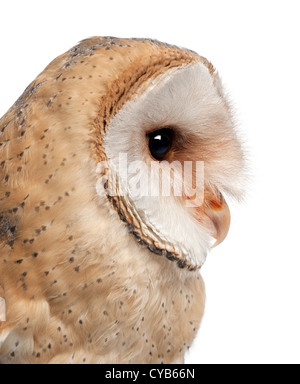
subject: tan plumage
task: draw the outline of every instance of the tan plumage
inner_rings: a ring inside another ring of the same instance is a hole
[[[135,99],[169,71],[198,62],[207,68],[210,76],[215,79],[216,75],[211,64],[193,52],[148,40],[132,40],[96,37],[84,41],[52,62],[36,79],[0,121],[0,281],[7,308],[7,321],[0,323],[0,362],[20,363],[167,363],[183,361],[185,351],[191,345],[203,315],[205,297],[203,281],[197,269],[197,265],[190,263],[188,257],[175,249],[168,250],[163,240],[156,241],[137,224],[126,199],[99,196],[96,187],[99,175],[96,171],[98,161],[107,160],[105,141],[112,120],[126,104]],[[228,159],[228,173],[240,173],[243,166],[241,150],[231,124],[229,128],[216,128],[218,138],[223,129],[228,133],[226,139],[213,142]],[[211,183],[206,185],[207,195],[206,206],[217,199]],[[208,162],[212,159],[215,149],[204,160]],[[198,152],[190,147],[186,149],[186,153]],[[224,101],[224,110],[229,111],[228,104]],[[213,126],[220,126],[221,120]]]

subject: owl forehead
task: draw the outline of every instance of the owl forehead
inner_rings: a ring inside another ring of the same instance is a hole
[[[144,137],[144,131],[149,131],[169,126],[180,129],[181,133],[189,133],[194,135],[207,133],[210,121],[217,113],[219,120],[226,120],[227,111],[214,84],[214,80],[206,66],[199,62],[186,64],[170,69],[159,76],[149,79],[145,90],[143,84],[132,97],[111,119],[105,137],[105,151],[109,158],[115,158],[119,152],[134,151],[136,146],[139,152],[143,151],[142,142],[138,145],[139,136]],[[129,138],[133,136],[133,141]]]
[[[100,141],[103,141],[108,126],[112,118],[129,102],[147,93],[154,85],[156,86],[178,68],[189,65],[193,63],[201,62],[207,69],[211,76],[215,76],[214,68],[207,60],[190,51],[151,40],[123,40],[122,38],[121,42],[126,45],[121,47],[114,45],[115,41],[111,42],[113,45],[105,48],[105,52],[110,52],[109,59],[109,74],[106,78],[105,94],[100,99],[100,107],[96,124],[96,131],[100,132]],[[105,67],[101,59],[101,70],[105,72]]]
[[[104,89],[100,89],[101,93],[116,93],[116,88],[120,88],[120,91],[127,94],[130,87],[137,83],[140,84],[144,82],[150,77],[156,76],[171,68],[196,61],[201,61],[207,66],[212,74],[214,73],[214,68],[206,59],[189,50],[170,45],[153,40],[143,39],[123,39],[107,37],[95,37],[83,41],[64,54],[55,59],[45,70],[42,74],[49,78],[51,77],[58,80],[63,76],[68,74],[77,75],[81,74],[86,81],[86,74],[100,74],[101,81]]]

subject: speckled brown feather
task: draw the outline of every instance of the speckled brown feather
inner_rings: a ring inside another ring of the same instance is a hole
[[[201,60],[214,72],[209,63],[192,52],[148,40],[131,40],[95,37],[84,41],[52,62],[26,90],[0,122],[0,285],[4,291],[7,309],[7,321],[0,323],[0,361],[14,363],[154,363],[182,361],[186,350],[193,340],[203,314],[204,300],[204,286],[199,273],[181,270],[173,263],[142,248],[129,233],[108,200],[97,195],[95,186],[97,181],[96,167],[99,160],[105,159],[103,136],[110,119],[124,104],[147,86],[147,79],[155,77],[170,67]],[[114,241],[116,236],[122,239],[122,246]]]

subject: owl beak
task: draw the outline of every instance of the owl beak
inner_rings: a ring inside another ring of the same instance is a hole
[[[231,218],[229,208],[222,194],[219,191],[216,195],[215,193],[205,191],[205,196],[204,203],[200,206],[195,206],[197,218],[202,225],[206,228],[212,237],[216,239],[216,241],[211,248],[213,248],[223,242],[227,235],[229,230]]]
[[[208,227],[212,228],[212,235],[216,240],[212,247],[213,248],[223,242],[227,235],[229,230],[231,218],[229,208],[222,194],[218,192],[218,196],[212,195],[206,196],[205,203],[203,210],[206,217],[210,223]],[[207,222],[207,220],[204,221]]]
[[[211,248],[213,248],[223,242],[227,235],[229,230],[230,226],[231,217],[229,208],[223,196],[220,192],[214,193],[205,191],[204,197],[204,202],[202,201],[199,205],[192,200],[186,196],[196,213],[196,219],[200,222],[202,226],[206,228],[212,237],[216,239],[216,241]]]

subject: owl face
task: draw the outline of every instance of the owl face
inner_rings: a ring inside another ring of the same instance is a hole
[[[193,270],[202,266],[214,237],[218,243],[224,239],[229,229],[230,215],[223,193],[236,197],[240,196],[243,159],[240,144],[236,136],[229,107],[224,97],[219,77],[212,68],[202,62],[196,61],[167,70],[162,74],[148,78],[139,88],[135,90],[134,94],[110,120],[104,139],[104,146],[108,161],[109,177],[107,172],[104,185],[109,199],[139,244],[155,254],[165,256],[172,261],[176,261],[179,267]]]
[[[90,241],[99,241],[98,232],[93,237],[91,229],[86,224],[81,202],[82,196],[86,196],[86,204],[94,204],[98,197],[98,207],[107,206],[116,211],[130,236],[134,237],[139,246],[147,249],[152,257],[161,256],[177,263],[180,268],[196,269],[202,265],[213,241],[221,242],[227,234],[230,220],[229,210],[223,195],[241,196],[244,162],[241,146],[236,134],[229,106],[224,95],[220,79],[212,65],[204,58],[191,51],[155,41],[142,39],[119,39],[107,37],[95,37],[84,41],[53,61],[25,91],[3,119],[5,159],[3,195],[23,205],[29,194],[28,210],[37,208],[39,193],[50,201],[44,222],[55,230],[52,216],[60,218],[60,223],[68,220],[74,216],[84,217],[80,230],[87,233]],[[64,211],[57,208],[63,196],[70,196],[69,188],[75,192],[69,206],[65,201]],[[19,224],[20,216],[11,218],[9,214],[6,221]],[[21,227],[30,228],[23,214]],[[18,192],[9,184],[23,186]],[[101,216],[93,220],[101,225]],[[12,199],[12,189],[19,197]],[[11,146],[11,136],[15,141],[15,146]],[[19,159],[25,162],[20,168]],[[37,189],[36,194],[32,191],[34,185]]]

